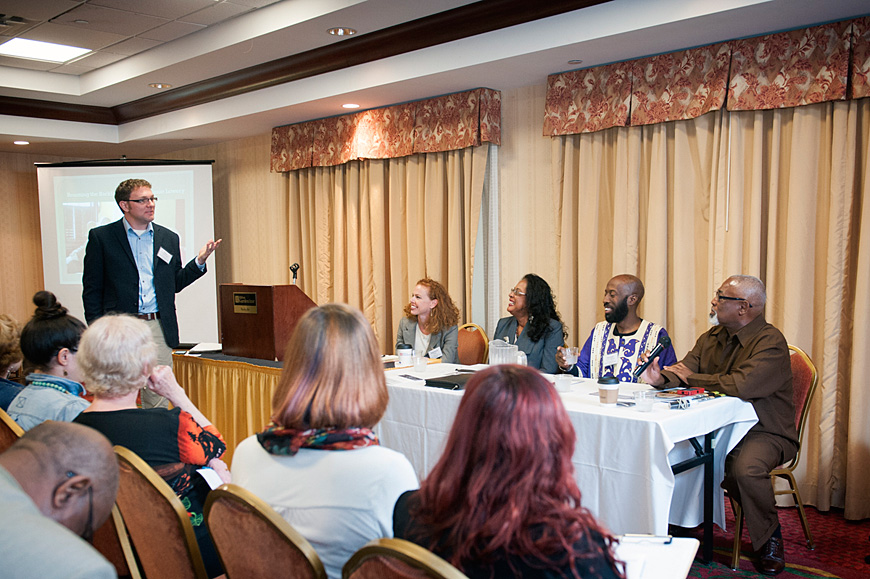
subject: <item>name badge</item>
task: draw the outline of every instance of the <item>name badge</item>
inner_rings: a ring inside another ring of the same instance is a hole
[[[609,367],[617,365],[619,362],[619,358],[618,353],[614,352],[614,353],[605,354],[602,359],[604,367]]]
[[[428,356],[430,359],[434,359],[441,358],[442,356],[442,352],[440,348],[441,347],[436,347],[434,348],[428,352]]]
[[[167,264],[171,262],[172,258],[172,254],[165,249],[166,248],[161,247],[156,255],[161,259]]]

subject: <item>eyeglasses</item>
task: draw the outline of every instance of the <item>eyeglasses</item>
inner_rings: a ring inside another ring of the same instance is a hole
[[[82,537],[86,542],[92,543],[94,534],[93,519],[93,486],[88,486],[88,494],[89,508],[87,521]]]
[[[713,299],[718,302],[723,300],[730,301],[745,301],[750,308],[754,306],[745,298],[740,297],[726,296],[721,293],[721,290],[717,290],[714,294]]]
[[[525,292],[521,291],[517,288],[513,288],[509,290],[509,294],[522,297],[526,296]]]
[[[136,199],[130,199],[125,201],[130,202],[140,204],[156,203],[158,199],[157,197],[148,197],[144,198]]]

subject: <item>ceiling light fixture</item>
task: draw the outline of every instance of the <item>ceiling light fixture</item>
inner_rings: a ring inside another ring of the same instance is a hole
[[[345,27],[333,27],[335,28],[326,29],[328,33],[335,36],[350,36],[356,34],[357,32],[356,30],[351,28]]]
[[[73,21],[75,24],[84,25],[88,25],[89,23],[89,21],[84,19],[77,19]]]
[[[91,52],[91,49],[18,38],[14,38],[0,45],[0,55],[44,61],[61,63],[66,62]]]
[[[583,62],[583,60],[579,59],[573,59],[568,61],[568,64],[577,65],[582,64]]]
[[[356,109],[360,107],[360,105],[355,103],[347,103],[342,105],[343,108],[348,109]]]
[[[149,83],[148,86],[155,89],[166,89],[171,88],[172,84],[162,83],[158,83],[160,82],[156,83]]]
[[[31,143],[28,141],[22,140],[18,140],[13,142],[14,145],[25,146],[23,145],[28,145]]]

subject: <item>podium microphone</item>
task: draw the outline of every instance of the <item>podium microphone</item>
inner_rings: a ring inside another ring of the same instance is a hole
[[[296,285],[298,273],[300,266],[298,263],[293,263],[289,268],[293,275],[292,284]]]
[[[661,336],[656,346],[650,353],[646,362],[634,370],[632,374],[634,380],[636,381],[641,375],[651,364],[653,360],[657,357],[667,348],[671,345],[671,339],[667,336]]]

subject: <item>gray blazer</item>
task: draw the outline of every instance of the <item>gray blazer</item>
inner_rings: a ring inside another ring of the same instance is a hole
[[[441,332],[430,335],[429,350],[440,347],[442,352],[442,362],[449,363],[458,363],[458,327],[454,325],[444,329]],[[396,349],[402,344],[414,346],[417,323],[412,318],[404,317],[400,320],[397,332]]]
[[[497,340],[507,337],[509,343],[518,345],[519,350],[526,353],[528,366],[539,369],[544,372],[554,374],[558,372],[558,366],[555,360],[556,349],[563,345],[562,324],[555,320],[550,319],[548,330],[537,342],[532,342],[526,334],[528,324],[517,339],[516,332],[518,325],[516,319],[512,315],[499,320],[493,338]]]

